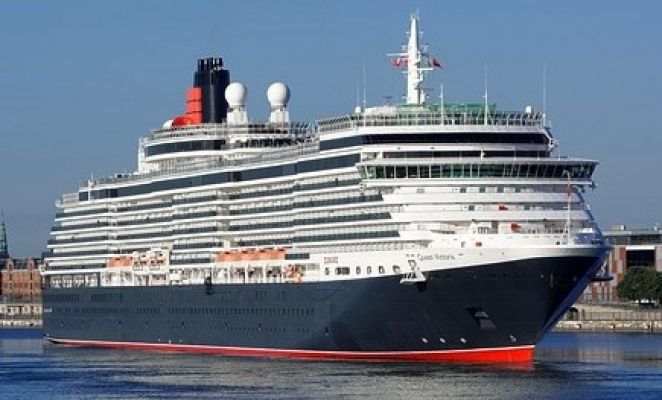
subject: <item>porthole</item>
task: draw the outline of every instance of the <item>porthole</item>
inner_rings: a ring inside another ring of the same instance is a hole
[[[367,266],[366,270],[367,274],[371,274],[372,270],[372,267],[371,266]]]
[[[325,275],[329,275],[330,273],[330,268],[326,267],[328,268],[325,268]]]
[[[361,268],[362,267],[358,266],[356,268],[356,273],[357,275],[361,274]]]
[[[393,271],[395,274],[399,274],[401,270],[399,266],[397,265],[393,265]]]
[[[384,274],[385,272],[385,268],[383,266],[379,266],[379,268],[378,269],[380,274]]]

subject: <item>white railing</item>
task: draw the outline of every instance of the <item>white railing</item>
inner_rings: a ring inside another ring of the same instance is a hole
[[[445,113],[429,111],[410,111],[404,112],[399,110],[395,113],[370,115],[365,113],[340,116],[317,121],[317,131],[322,133],[353,129],[360,127],[412,126],[433,125],[476,125],[499,126],[542,126],[542,113],[527,113],[514,111],[504,112],[492,112],[487,114],[487,122],[483,113],[467,113],[461,112]]]

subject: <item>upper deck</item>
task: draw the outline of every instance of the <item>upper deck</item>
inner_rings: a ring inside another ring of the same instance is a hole
[[[370,108],[362,112],[317,120],[316,127],[318,133],[325,134],[357,129],[361,127],[399,127],[422,126],[481,126],[504,127],[543,127],[543,116],[541,112],[503,111],[497,111],[495,104],[486,105],[475,103],[452,103],[443,105],[439,104],[389,106]]]
[[[310,131],[308,122],[292,122],[270,123],[253,123],[239,124],[217,123],[204,123],[196,125],[190,125],[179,127],[162,128],[153,130],[150,136],[145,137],[141,141],[146,142],[195,137],[203,137],[207,136],[227,138],[234,136],[249,135],[252,137],[266,137],[289,136],[304,137],[308,135]]]

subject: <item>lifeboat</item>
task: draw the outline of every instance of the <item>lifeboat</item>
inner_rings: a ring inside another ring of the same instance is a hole
[[[134,260],[130,257],[114,257],[107,260],[106,265],[106,266],[111,268],[120,267],[128,267],[132,265]]]
[[[284,260],[285,258],[286,250],[283,248],[276,248],[271,251],[271,259],[278,260]]]

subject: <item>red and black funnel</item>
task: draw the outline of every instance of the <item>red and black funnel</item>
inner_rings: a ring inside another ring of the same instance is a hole
[[[197,65],[198,68],[194,76],[194,84],[187,97],[187,114],[189,109],[189,100],[193,103],[196,96],[200,99],[200,103],[203,123],[219,123],[225,121],[227,113],[228,105],[225,96],[225,90],[230,82],[229,71],[223,69],[223,62],[221,58],[208,58],[204,59],[199,59]]]
[[[228,106],[225,96],[225,90],[230,82],[229,71],[223,69],[223,63],[221,58],[207,58],[198,60],[195,74],[193,87],[187,89],[186,98],[186,111],[184,115],[180,115],[173,119],[172,126],[179,127],[189,125],[195,125],[203,123],[217,123],[224,122],[226,118]]]

